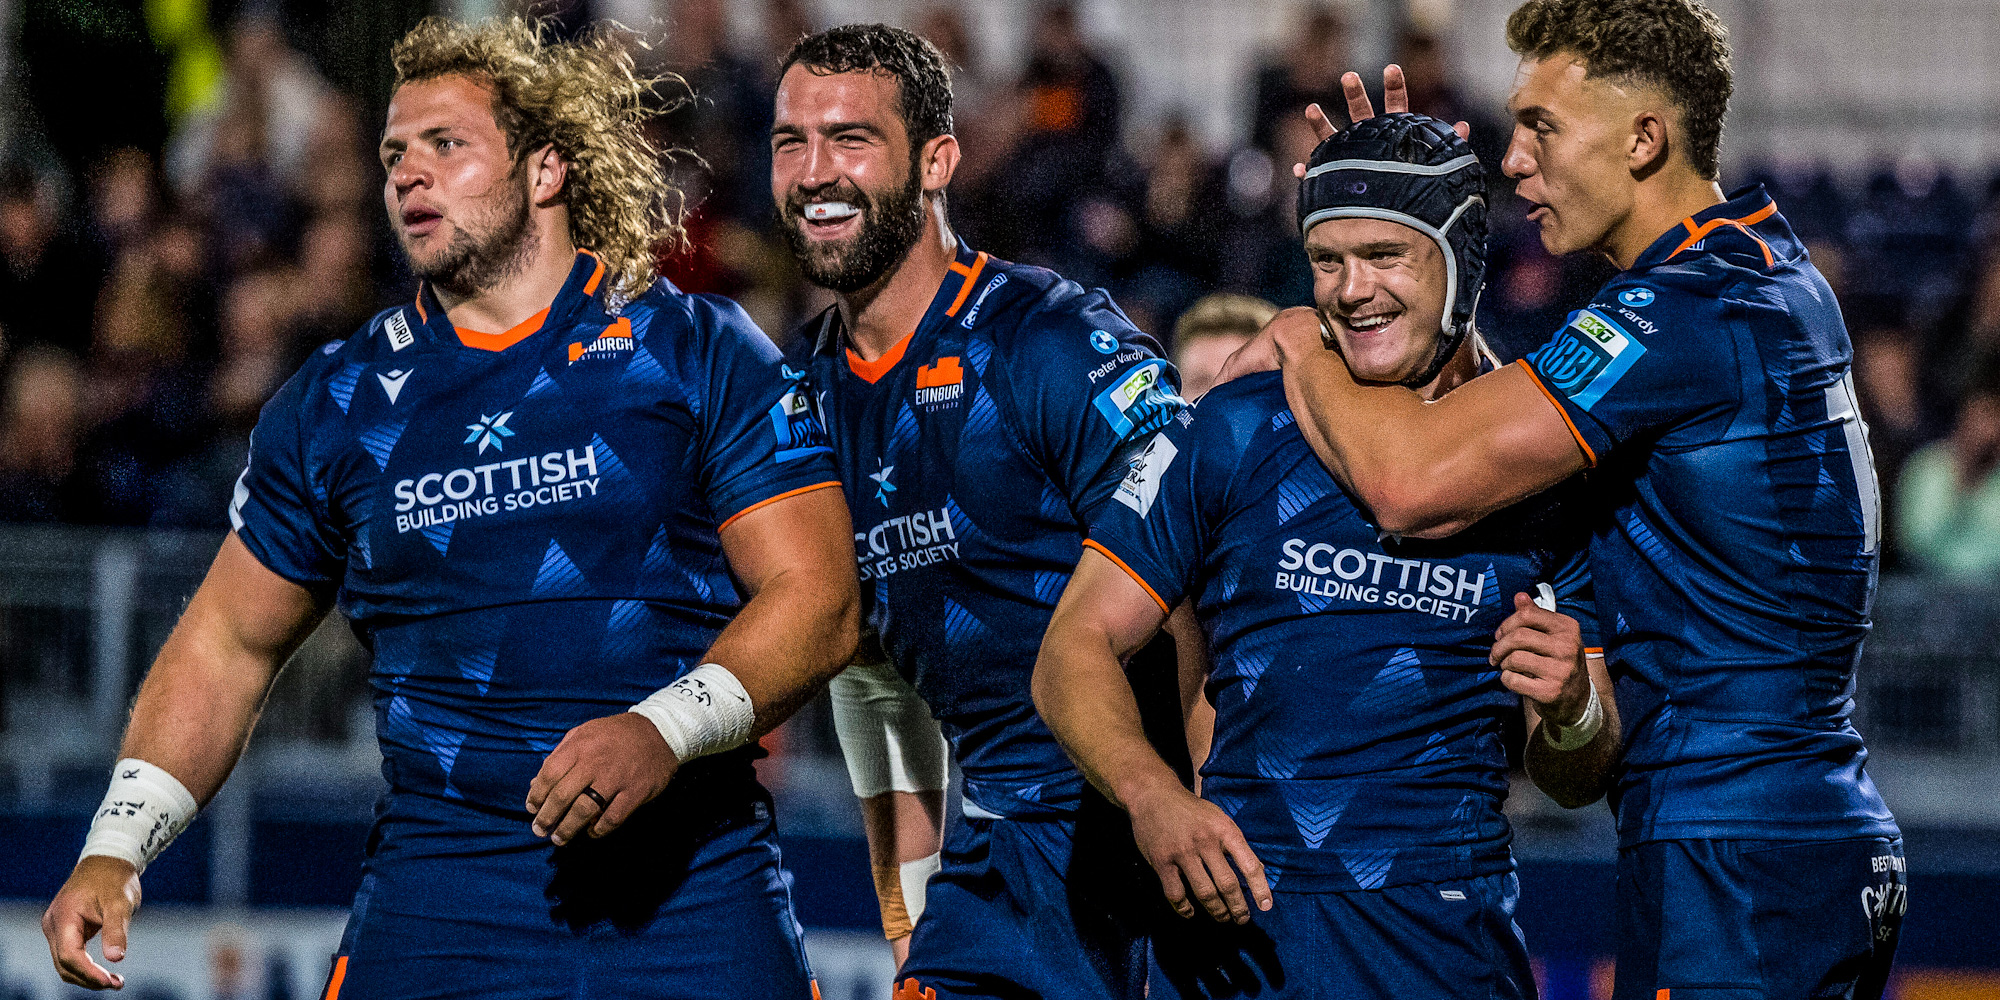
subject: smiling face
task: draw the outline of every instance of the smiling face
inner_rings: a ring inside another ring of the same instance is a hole
[[[772,139],[772,190],[784,232],[809,281],[837,292],[850,293],[871,285],[902,262],[923,232],[923,182],[900,111],[898,78],[882,72],[816,73],[801,63],[788,69],[777,91]]]
[[[1444,254],[1432,239],[1405,225],[1378,219],[1330,219],[1317,224],[1307,234],[1306,251],[1314,273],[1314,301],[1355,378],[1367,382],[1399,382],[1420,373],[1434,358],[1446,306],[1447,270]]]
[[[494,119],[492,92],[467,77],[452,75],[403,84],[394,94],[378,151],[386,173],[384,197],[391,227],[416,274],[457,295],[469,295],[493,286],[525,265],[533,250],[534,234],[530,226],[531,184],[527,160],[509,156],[506,139]]]
[[[1543,246],[1558,256],[1583,250],[1607,250],[1616,230],[1632,215],[1638,181],[1633,172],[1635,95],[1606,80],[1589,78],[1584,65],[1572,56],[1559,53],[1544,59],[1522,59],[1508,105],[1515,123],[1502,171],[1518,181],[1516,193],[1530,204],[1529,220],[1538,224]]]

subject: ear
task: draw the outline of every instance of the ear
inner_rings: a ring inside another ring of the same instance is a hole
[[[1642,111],[1634,116],[1631,127],[1630,146],[1628,153],[1628,168],[1635,176],[1648,173],[1665,163],[1670,150],[1668,123],[1663,115],[1656,111]]]
[[[918,167],[921,172],[921,188],[927,194],[942,191],[948,186],[960,161],[961,151],[955,136],[947,134],[935,137],[925,144],[918,159]]]
[[[531,202],[537,206],[545,206],[560,201],[566,181],[567,173],[567,161],[559,154],[553,144],[546,144],[526,154],[524,166],[529,178]]]

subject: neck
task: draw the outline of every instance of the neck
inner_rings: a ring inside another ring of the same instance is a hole
[[[1479,362],[1474,343],[1478,336],[1476,330],[1464,339],[1435,379],[1417,391],[1420,396],[1427,401],[1436,400],[1461,385],[1479,375]]]
[[[946,221],[941,200],[925,197],[925,223],[920,237],[902,262],[864,289],[836,296],[837,305],[854,349],[864,360],[876,360],[918,327],[957,255],[957,239]]]
[[[1726,200],[1718,182],[1705,179],[1680,165],[1668,165],[1637,185],[1633,211],[1607,235],[1603,251],[1621,271],[1630,269],[1642,253],[1663,234],[1689,217]]]
[[[567,220],[563,218],[558,226],[538,221],[533,246],[522,265],[491,286],[465,295],[453,293],[434,283],[433,290],[453,327],[495,333],[509,330],[550,306],[566,281],[575,261],[576,249],[569,238]]]

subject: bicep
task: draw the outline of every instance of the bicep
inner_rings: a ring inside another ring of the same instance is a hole
[[[1050,634],[1080,639],[1090,636],[1101,636],[1120,661],[1143,648],[1165,621],[1168,613],[1150,591],[1094,547],[1085,549],[1051,620]]]
[[[274,670],[312,632],[331,605],[331,586],[309,588],[278,574],[258,560],[233,532],[227,536],[208,573],[189,606],[186,618],[191,626],[213,631],[243,653],[270,659]]]
[[[858,592],[852,567],[853,562],[851,517],[838,484],[830,483],[823,487],[780,497],[744,511],[722,527],[719,533],[723,551],[734,573],[753,597],[765,584],[787,573],[803,573],[826,578],[832,586]]]
[[[1402,533],[1418,537],[1439,537],[1457,532],[1492,513],[1552,487],[1587,467],[1587,457],[1561,408],[1547,396],[1526,368],[1509,366],[1472,380],[1441,399],[1425,406],[1429,426],[1423,436],[1437,445],[1436,459],[1423,468],[1413,468],[1399,481],[1400,491],[1391,498]]]

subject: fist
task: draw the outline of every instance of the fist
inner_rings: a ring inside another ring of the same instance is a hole
[[[638,714],[628,712],[589,721],[572,729],[546,758],[529,791],[525,806],[533,816],[531,827],[537,837],[550,837],[556,845],[564,844],[587,830],[592,837],[606,836],[629,818],[640,806],[660,795],[676,772],[680,763],[652,722]]]
[[[1543,718],[1562,726],[1573,724],[1582,718],[1588,702],[1591,684],[1585,662],[1580,628],[1575,620],[1556,611],[1541,609],[1523,592],[1514,596],[1515,611],[1498,628],[1488,662],[1500,668],[1503,685],[1531,702]]]

